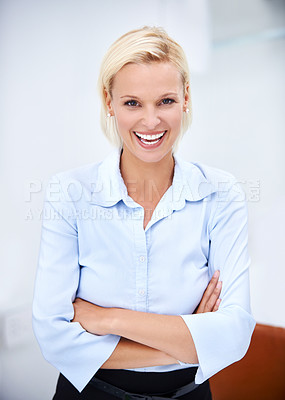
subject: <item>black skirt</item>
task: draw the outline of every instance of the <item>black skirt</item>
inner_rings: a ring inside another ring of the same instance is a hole
[[[118,369],[99,369],[94,376],[119,388],[132,393],[153,395],[164,392],[172,392],[180,387],[193,382],[197,369],[197,367],[183,369],[166,372],[141,372]],[[61,374],[58,379],[55,396],[54,394],[53,400],[118,400],[117,398],[96,388],[89,383],[81,393]],[[206,381],[200,385],[193,391],[185,395],[179,397],[179,400],[212,400],[209,383],[210,382]]]

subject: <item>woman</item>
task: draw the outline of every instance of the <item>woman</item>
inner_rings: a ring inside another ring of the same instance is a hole
[[[50,182],[46,194],[41,244],[33,310],[34,330],[44,355],[61,373],[54,399],[92,399],[107,400],[148,398],[211,399],[208,378],[226,366],[242,358],[247,350],[255,324],[250,312],[249,300],[247,238],[247,214],[243,195],[235,179],[228,173],[203,165],[186,162],[176,155],[175,151],[191,120],[191,103],[187,62],[182,48],[161,29],[146,27],[126,33],[112,45],[102,62],[99,84],[102,101],[102,127],[107,136],[118,148],[101,163],[88,165],[55,175]],[[220,277],[223,282],[222,303],[220,298],[221,284]]]

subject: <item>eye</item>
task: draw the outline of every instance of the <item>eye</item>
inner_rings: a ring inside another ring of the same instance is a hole
[[[164,105],[167,105],[171,104],[175,102],[175,100],[170,98],[166,98],[164,99],[160,102]]]
[[[135,107],[139,105],[139,103],[135,100],[129,100],[127,101],[123,104],[131,107]]]

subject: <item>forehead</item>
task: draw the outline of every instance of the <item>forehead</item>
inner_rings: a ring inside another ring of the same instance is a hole
[[[112,91],[114,95],[128,94],[138,95],[150,91],[154,94],[161,91],[165,92],[180,91],[183,87],[181,75],[175,65],[170,62],[154,62],[146,64],[138,64],[132,63],[125,65],[115,76]]]

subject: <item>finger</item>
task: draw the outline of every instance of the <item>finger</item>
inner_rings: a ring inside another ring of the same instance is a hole
[[[221,304],[221,299],[220,298],[218,299],[217,300],[213,309],[213,312],[217,311],[219,308],[220,302]]]
[[[213,275],[204,293],[201,301],[200,304],[202,308],[205,307],[211,296],[217,285],[220,274],[220,272],[218,269]]]
[[[222,287],[222,283],[223,282],[219,281],[216,286],[213,292],[207,302],[205,306],[205,308],[206,312],[210,312],[214,310],[213,309],[220,295]]]

